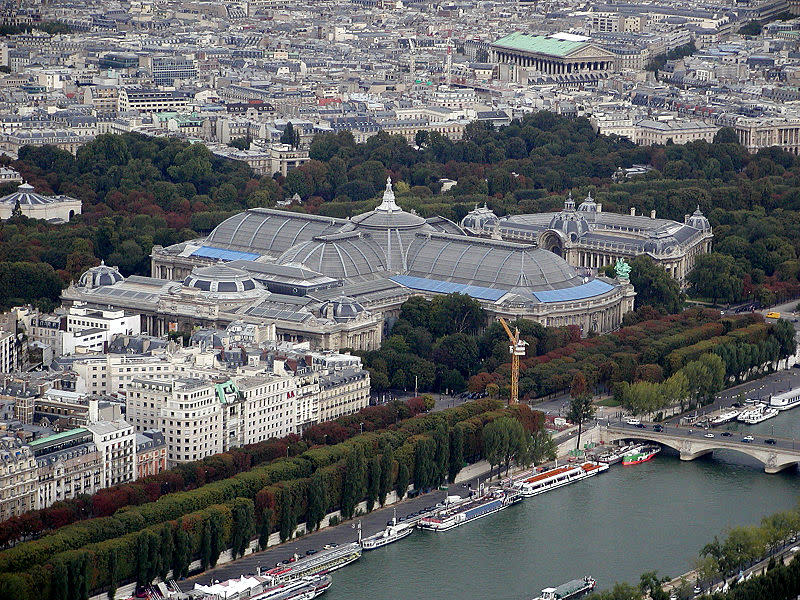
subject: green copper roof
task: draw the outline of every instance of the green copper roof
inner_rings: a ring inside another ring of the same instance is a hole
[[[84,428],[77,428],[58,433],[32,441],[28,445],[34,448],[47,444],[49,444],[66,439],[74,436],[81,435],[88,431]]]
[[[515,32],[494,42],[491,46],[521,51],[561,57],[565,57],[574,51],[586,45],[588,42],[580,41],[567,41],[544,36],[532,36],[517,32]]]

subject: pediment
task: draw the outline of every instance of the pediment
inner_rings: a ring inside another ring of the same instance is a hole
[[[566,55],[570,59],[581,59],[581,58],[597,60],[614,60],[615,56],[613,53],[593,44],[588,44]]]

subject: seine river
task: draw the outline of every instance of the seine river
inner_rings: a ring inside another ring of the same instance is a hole
[[[681,462],[676,455],[663,452],[651,462],[629,467],[617,465],[597,477],[527,500],[504,511],[444,533],[418,531],[398,543],[365,554],[359,562],[333,574],[334,584],[325,596],[329,600],[468,599],[526,600],[539,595],[540,589],[588,574],[597,578],[600,589],[610,587],[616,581],[638,582],[640,573],[655,569],[662,575],[676,576],[691,569],[698,550],[715,536],[738,524],[755,524],[765,515],[794,506],[800,497],[800,473],[794,470],[776,475],[766,475],[759,464],[742,455],[722,452],[691,462]],[[800,438],[800,408],[753,427],[739,426],[739,430],[759,435],[773,435]]]

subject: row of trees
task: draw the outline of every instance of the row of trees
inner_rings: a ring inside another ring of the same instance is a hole
[[[635,415],[655,413],[673,407],[680,406],[681,411],[712,402],[716,393],[725,387],[725,369],[722,359],[716,354],[708,353],[703,355],[697,360],[689,363],[677,372],[662,382],[642,380],[633,383],[621,382],[615,386],[614,397],[623,407]]]
[[[408,402],[392,402],[385,405],[366,407],[357,413],[313,426],[305,430],[302,438],[292,435],[234,449],[199,460],[180,464],[167,471],[131,482],[103,489],[91,496],[81,496],[57,503],[50,507],[11,518],[0,523],[0,546],[7,546],[37,536],[46,531],[53,531],[75,522],[96,517],[109,517],[120,509],[155,501],[163,495],[181,491],[186,491],[242,473],[281,457],[301,455],[313,445],[338,444],[364,431],[383,429],[425,411],[425,407],[412,400]]]
[[[419,415],[389,429],[365,433],[336,446],[312,447],[298,456],[280,459],[229,478],[188,491],[175,493],[106,517],[74,524],[34,541],[22,543],[0,554],[0,590],[13,589],[18,598],[31,598],[33,593],[61,599],[52,579],[57,564],[63,562],[68,572],[84,564],[85,559],[91,565],[85,578],[68,585],[67,599],[85,598],[84,590],[108,589],[112,582],[132,581],[147,582],[175,565],[182,566],[197,558],[203,568],[214,565],[221,551],[231,548],[235,555],[242,555],[257,530],[263,545],[271,532],[277,531],[283,540],[291,538],[299,522],[306,522],[309,529],[319,525],[325,514],[338,509],[345,518],[353,516],[359,503],[366,500],[367,510],[384,501],[391,490],[404,495],[409,483],[424,490],[454,478],[465,463],[484,457],[484,429],[497,419],[513,418],[530,433],[541,434],[542,418],[525,406],[501,409],[497,402],[482,400],[438,413]]]
[[[527,357],[521,361],[520,382],[520,396],[529,399],[569,390],[576,373],[582,373],[589,392],[622,390],[621,382],[632,384],[638,381],[659,383],[710,352],[722,359],[725,374],[730,378],[761,366],[766,361],[783,359],[794,353],[795,345],[791,324],[784,321],[767,324],[759,314],[748,314],[722,318],[718,310],[691,309],[675,315],[661,315],[645,308],[633,315],[647,319],[608,335],[579,339],[541,354]],[[483,392],[495,384],[501,396],[508,393],[510,370],[508,363],[503,363],[492,372],[481,372],[470,379],[469,390]],[[701,378],[690,373],[689,384],[704,398],[711,392],[693,383]],[[534,338],[530,346],[535,349],[538,341]],[[522,338],[528,340],[522,326]]]

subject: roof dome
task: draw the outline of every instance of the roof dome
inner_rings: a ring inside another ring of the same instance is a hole
[[[579,212],[575,210],[575,203],[570,192],[568,197],[565,201],[563,210],[553,216],[547,228],[553,230],[560,232],[573,241],[585,233],[589,231],[590,227],[583,213],[589,212],[582,210]],[[590,196],[587,200],[594,204]],[[586,201],[581,206],[585,205]]]
[[[364,307],[358,302],[351,297],[341,296],[325,302],[321,307],[320,311],[322,315],[333,319],[338,322],[344,322],[356,319],[361,313],[365,312]]]
[[[430,227],[423,217],[405,211],[395,203],[395,198],[391,183],[391,179],[389,176],[381,204],[373,210],[353,217],[351,221],[357,228],[404,229]]]
[[[499,220],[495,213],[484,204],[481,208],[477,206],[464,217],[461,222],[461,227],[470,233],[475,234],[481,234],[490,232],[498,225]]]
[[[221,265],[194,268],[189,276],[185,278],[183,285],[187,287],[210,293],[222,298],[239,299],[246,299],[261,296],[265,289],[258,283],[245,271]]]
[[[85,288],[93,288],[111,285],[123,281],[123,277],[120,273],[117,267],[106,266],[101,260],[101,265],[89,269],[82,274],[79,280],[78,285]]]
[[[371,278],[372,274],[386,270],[386,258],[382,250],[369,235],[361,232],[347,232],[347,233],[319,236],[291,247],[278,258],[278,264],[301,264],[307,268],[337,279]]]
[[[711,226],[707,218],[703,214],[700,209],[698,204],[695,212],[690,216],[686,220],[686,224],[696,229],[703,231],[711,231]]]
[[[17,191],[0,198],[0,203],[15,206],[18,202],[20,206],[49,204],[58,201],[58,197],[45,196],[35,193],[33,186],[25,182],[18,186]]]
[[[591,197],[591,193],[589,193],[584,201],[579,205],[577,210],[580,212],[598,212],[598,205],[596,201]]]

